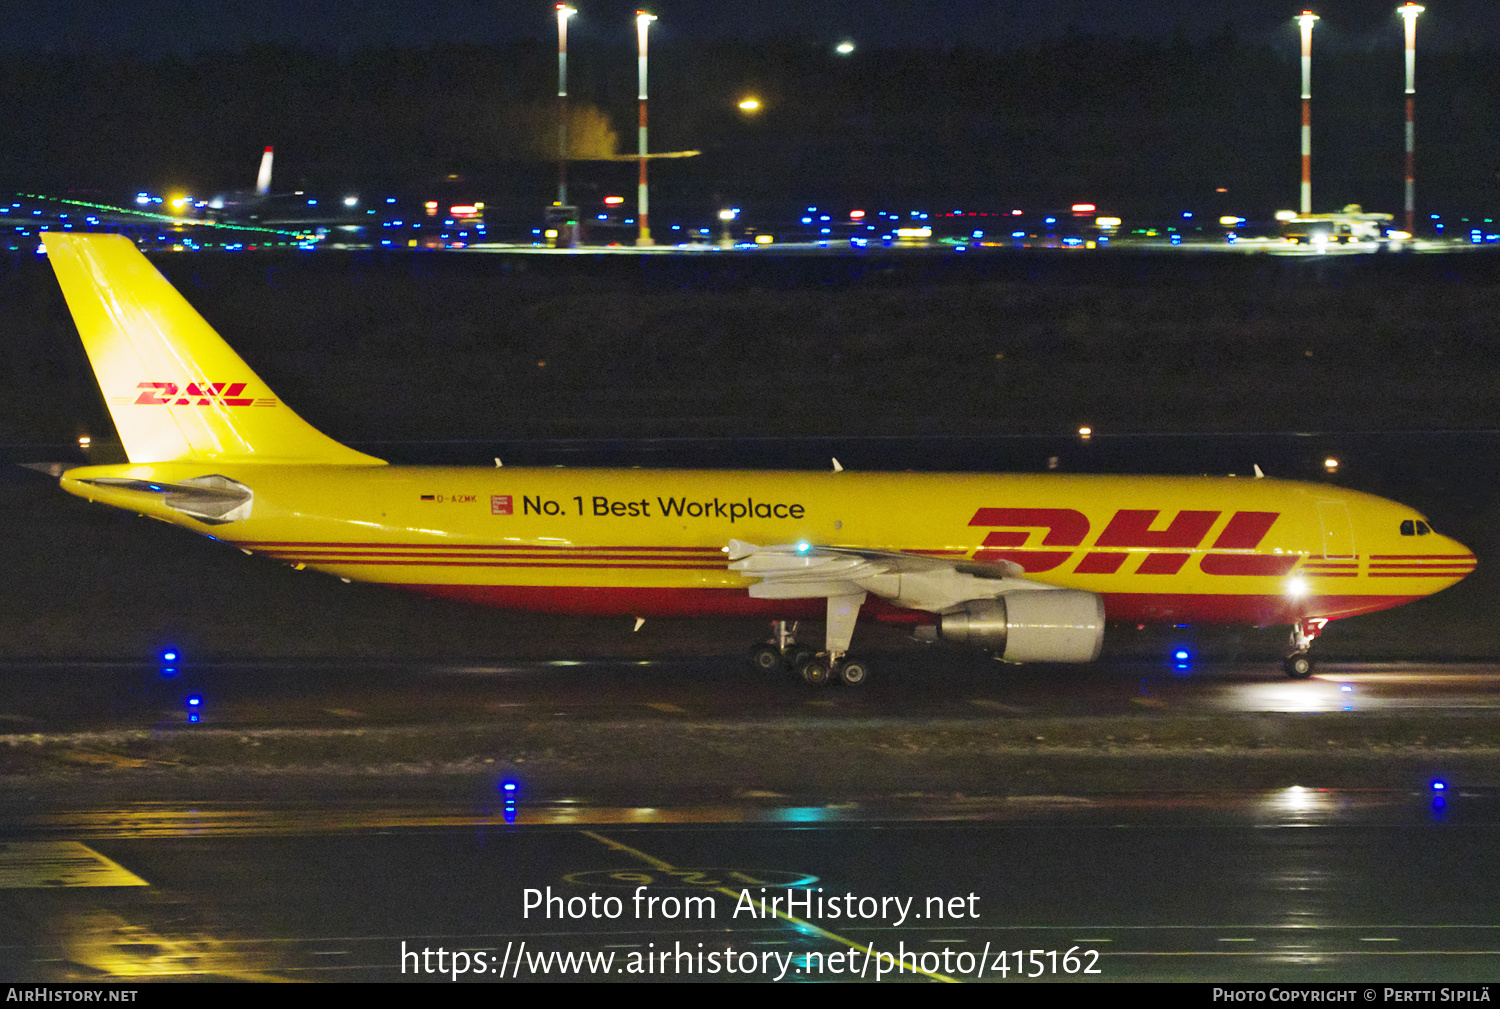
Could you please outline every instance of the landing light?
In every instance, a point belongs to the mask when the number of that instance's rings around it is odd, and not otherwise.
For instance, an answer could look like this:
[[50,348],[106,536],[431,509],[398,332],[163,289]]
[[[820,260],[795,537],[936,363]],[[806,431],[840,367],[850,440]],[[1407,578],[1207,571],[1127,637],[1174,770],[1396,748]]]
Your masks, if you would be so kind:
[[1300,597],[1305,596],[1308,592],[1308,585],[1304,578],[1292,578],[1287,582],[1286,589],[1286,595],[1294,597]]

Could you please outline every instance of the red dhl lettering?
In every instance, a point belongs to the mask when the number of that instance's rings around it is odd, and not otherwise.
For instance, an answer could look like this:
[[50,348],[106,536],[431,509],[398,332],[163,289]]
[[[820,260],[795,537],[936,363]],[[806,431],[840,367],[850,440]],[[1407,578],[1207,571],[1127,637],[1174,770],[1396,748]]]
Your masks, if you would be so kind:
[[[1026,528],[1044,528],[1048,531],[1041,541],[1043,546],[1076,546],[1082,544],[1090,529],[1089,521],[1083,513],[1072,509],[1042,508],[980,508],[970,521],[969,526],[1010,526]],[[1058,567],[1071,556],[1072,550],[1052,551],[1039,551],[980,549],[974,557],[981,561],[1007,560],[1020,564],[1027,573],[1039,573]],[[1031,533],[1018,530],[989,533],[983,543],[986,548],[1023,546]]]
[[1165,529],[1156,530],[1151,528],[1161,513],[1157,510],[1119,510],[1094,544],[1100,547],[1131,547],[1191,549],[1198,546],[1222,513],[1215,511],[1181,511]]
[[142,382],[137,385],[137,390],[142,390],[133,405],[184,405],[207,406],[213,404],[229,406],[252,406],[255,399],[242,397],[248,383],[189,383],[184,389],[174,382]]
[[[1132,549],[1151,550],[1135,568],[1134,574],[1178,574],[1192,555],[1186,552],[1199,548],[1223,512],[1182,510],[1165,527],[1159,523],[1160,509],[1123,509],[1116,512],[1092,546],[1118,549],[1088,551],[1073,570],[1078,574],[1114,574],[1120,572]],[[985,561],[1007,560],[1019,564],[1027,574],[1055,570],[1073,557],[1074,551],[1025,548],[1035,529],[1047,529],[1039,546],[1082,547],[1091,527],[1086,516],[1073,509],[1016,508],[978,508],[969,526],[1010,527],[988,533],[974,559]],[[1300,558],[1294,554],[1206,553],[1198,561],[1204,574],[1231,576],[1278,576],[1288,574]],[[1212,545],[1211,550],[1251,551],[1257,548],[1281,514],[1274,512],[1234,512]]]

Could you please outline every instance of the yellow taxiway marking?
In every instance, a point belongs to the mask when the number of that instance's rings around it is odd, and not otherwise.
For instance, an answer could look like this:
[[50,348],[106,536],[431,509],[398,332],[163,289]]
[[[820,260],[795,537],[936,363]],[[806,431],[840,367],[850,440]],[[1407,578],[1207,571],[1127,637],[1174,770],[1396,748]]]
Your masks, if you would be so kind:
[[291,979],[259,969],[253,958],[235,951],[233,942],[202,936],[164,934],[133,924],[113,911],[96,910],[64,918],[65,930],[62,942],[67,959],[113,977],[122,979],[215,978],[254,982],[297,983]]
[[[803,930],[857,950],[872,958],[878,956],[870,947],[817,926],[805,920],[774,908],[769,908],[774,915]],[[676,871],[672,865],[645,852],[592,831],[585,830],[581,833],[613,849],[630,855],[663,872]],[[934,980],[949,983],[959,983],[957,979],[940,973],[927,971],[917,967],[915,971]],[[715,891],[738,900],[742,894],[728,887],[713,887]]]
[[23,841],[0,843],[0,889],[90,887],[149,886],[147,882],[115,862],[78,841]]
[[1329,672],[1314,674],[1314,679],[1332,683],[1408,684],[1439,685],[1472,685],[1489,684],[1500,681],[1500,673],[1435,673],[1394,671],[1390,672],[1361,672],[1344,674]]

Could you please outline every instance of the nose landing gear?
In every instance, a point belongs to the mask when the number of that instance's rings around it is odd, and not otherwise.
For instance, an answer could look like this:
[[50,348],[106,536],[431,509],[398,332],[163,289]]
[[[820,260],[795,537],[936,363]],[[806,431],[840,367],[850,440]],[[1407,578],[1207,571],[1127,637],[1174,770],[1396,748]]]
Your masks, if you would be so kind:
[[1327,618],[1305,618],[1292,626],[1290,638],[1291,653],[1284,659],[1283,670],[1292,679],[1309,679],[1315,670],[1315,663],[1309,653],[1312,643],[1321,633],[1328,622]]

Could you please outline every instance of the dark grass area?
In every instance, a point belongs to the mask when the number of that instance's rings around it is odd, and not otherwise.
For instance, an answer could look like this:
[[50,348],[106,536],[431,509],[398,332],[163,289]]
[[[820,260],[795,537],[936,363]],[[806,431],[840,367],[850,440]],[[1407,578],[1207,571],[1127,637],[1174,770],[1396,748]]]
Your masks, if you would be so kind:
[[262,802],[268,788],[284,799],[335,791],[340,799],[417,793],[427,800],[492,796],[496,776],[523,776],[531,797],[591,795],[597,801],[681,803],[739,802],[745,790],[814,802],[847,801],[849,796],[1105,795],[1141,789],[1200,793],[1286,788],[1316,777],[1320,788],[1420,788],[1436,777],[1487,789],[1500,777],[1493,719],[1346,717],[1299,714],[1200,718],[1176,716],[1045,720],[1012,717],[926,727],[848,719],[806,720],[790,725],[751,721],[631,722],[490,721],[480,724],[312,731],[169,729],[44,735],[15,739],[0,752],[0,796],[43,787],[41,802],[107,801],[110,795],[164,800],[209,789],[220,802],[249,795]]
[[[1442,256],[1368,256],[1326,260],[1230,254],[1187,256],[1035,250],[966,259],[957,254],[854,257],[578,257],[345,253],[158,257],[162,268],[286,402],[343,441],[554,436],[759,435],[1058,432],[1086,423],[1105,431],[1252,431],[1471,428],[1492,426],[1500,385],[1500,257],[1483,252]],[[0,266],[0,332],[5,333],[5,395],[0,398],[0,443],[70,440],[83,416],[98,429],[100,408],[55,284],[43,261]]]

